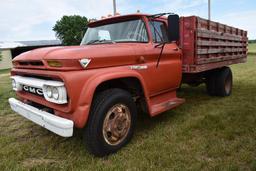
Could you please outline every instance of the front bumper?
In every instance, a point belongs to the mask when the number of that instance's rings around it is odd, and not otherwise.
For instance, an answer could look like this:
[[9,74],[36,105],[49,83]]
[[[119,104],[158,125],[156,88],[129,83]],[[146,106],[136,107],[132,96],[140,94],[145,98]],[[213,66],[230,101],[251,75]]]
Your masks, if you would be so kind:
[[20,101],[10,97],[9,102],[12,109],[13,110],[22,116],[45,128],[63,137],[71,137],[73,134],[73,129],[74,125],[73,121],[63,118],[59,117],[44,111],[38,109],[32,106],[26,104]]

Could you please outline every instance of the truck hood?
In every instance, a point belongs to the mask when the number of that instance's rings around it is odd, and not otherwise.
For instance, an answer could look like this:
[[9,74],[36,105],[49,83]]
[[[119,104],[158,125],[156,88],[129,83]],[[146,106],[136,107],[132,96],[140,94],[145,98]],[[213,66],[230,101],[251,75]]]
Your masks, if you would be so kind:
[[[18,63],[34,61],[42,61],[44,65],[40,68],[45,69],[71,70],[76,70],[83,69],[78,61],[85,58],[87,59],[91,59],[91,61],[87,68],[87,69],[96,68],[119,66],[132,64],[136,62],[135,51],[131,44],[101,44],[99,45],[74,46],[69,46],[42,48],[38,49],[27,52],[20,55],[16,57],[13,61],[15,64]],[[47,61],[51,61],[53,60],[59,61],[64,64],[62,68],[52,68],[47,65]],[[18,68],[34,68],[29,64],[24,66],[18,65]]]

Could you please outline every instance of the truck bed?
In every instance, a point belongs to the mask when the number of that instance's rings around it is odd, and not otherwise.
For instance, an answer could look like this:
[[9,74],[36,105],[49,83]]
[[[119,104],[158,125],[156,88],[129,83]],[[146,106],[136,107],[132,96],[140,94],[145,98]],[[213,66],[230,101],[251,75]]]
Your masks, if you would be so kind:
[[233,64],[242,63],[246,62],[247,54],[247,45],[248,40],[246,31],[219,23],[211,21],[194,16],[188,17],[181,17],[180,22],[180,46],[183,52],[183,73],[197,73]]

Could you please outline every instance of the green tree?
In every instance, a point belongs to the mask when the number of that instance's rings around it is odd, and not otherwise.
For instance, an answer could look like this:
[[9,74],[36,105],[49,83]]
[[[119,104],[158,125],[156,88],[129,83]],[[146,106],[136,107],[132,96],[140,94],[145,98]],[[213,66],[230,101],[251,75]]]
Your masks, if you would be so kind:
[[83,17],[78,15],[74,15],[72,16],[64,16],[59,20],[58,20],[53,28],[53,31],[55,31],[56,35],[57,38],[61,40],[64,45],[79,45],[87,29],[88,19],[85,17]]

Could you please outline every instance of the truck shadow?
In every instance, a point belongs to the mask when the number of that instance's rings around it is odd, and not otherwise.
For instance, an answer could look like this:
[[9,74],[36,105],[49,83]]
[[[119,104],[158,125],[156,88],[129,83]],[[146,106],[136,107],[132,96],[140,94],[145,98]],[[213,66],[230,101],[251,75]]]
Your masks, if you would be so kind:
[[[138,114],[138,120],[137,125],[136,134],[140,136],[142,134],[149,134],[160,125],[176,123],[176,120],[184,120],[192,113],[198,113],[194,111],[196,110],[200,111],[200,108],[205,108],[209,107],[212,108],[218,106],[222,108],[223,112],[228,112],[232,106],[232,110],[242,111],[240,104],[240,102],[244,102],[251,103],[252,101],[256,101],[256,84],[245,82],[234,83],[233,92],[231,96],[227,97],[214,97],[207,94],[205,85],[201,85],[198,87],[191,87],[184,84],[177,94],[178,97],[186,99],[185,103],[175,109],[170,110],[163,113],[159,115],[154,117],[150,117],[149,115],[144,113]],[[197,109],[194,107],[197,106]]]
[[182,86],[182,88],[178,91],[177,95],[178,97],[186,99],[186,102],[180,106],[176,108],[162,113],[154,117],[150,117],[149,114],[143,113],[139,113],[138,116],[137,128],[136,132],[140,133],[149,131],[153,129],[159,125],[164,124],[164,123],[169,124],[179,116],[184,114],[181,109],[185,107],[186,108],[192,104],[187,104],[190,102],[197,101],[198,104],[203,103],[207,101],[212,101],[213,99],[207,95],[207,93],[205,89],[205,86],[196,87]]

